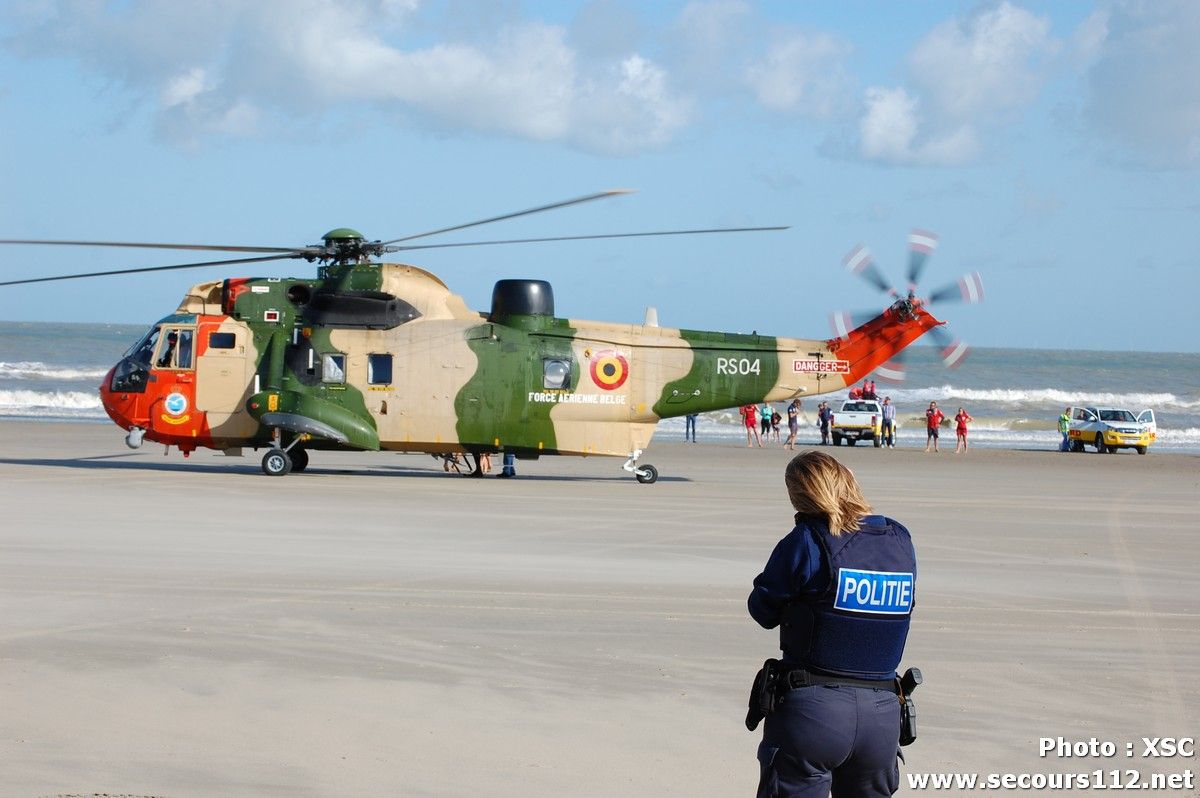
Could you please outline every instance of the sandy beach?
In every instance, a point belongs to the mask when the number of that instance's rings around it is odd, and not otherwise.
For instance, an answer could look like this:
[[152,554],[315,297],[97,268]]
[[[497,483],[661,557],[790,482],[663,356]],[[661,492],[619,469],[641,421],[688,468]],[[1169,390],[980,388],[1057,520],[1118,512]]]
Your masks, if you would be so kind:
[[[521,464],[517,480],[448,477],[429,456],[314,452],[309,472],[277,479],[261,475],[257,458],[126,449],[118,429],[106,425],[3,422],[0,433],[0,795],[307,796],[721,796],[754,794],[756,737],[742,727],[749,679],[777,642],[745,614],[749,585],[792,520],[781,478],[788,451],[656,441],[644,459],[662,472],[658,485],[638,485],[614,459],[549,458]],[[1200,737],[1199,457],[973,449],[967,456],[857,447],[831,450],[854,470],[876,508],[912,529],[920,561],[916,612],[904,664],[922,667],[927,682],[918,694],[920,739],[907,753],[903,773],[1055,773],[1134,768],[1145,774],[1196,770],[1194,758],[1141,758],[1143,737]],[[1115,758],[1040,757],[1039,737],[1116,742]]]

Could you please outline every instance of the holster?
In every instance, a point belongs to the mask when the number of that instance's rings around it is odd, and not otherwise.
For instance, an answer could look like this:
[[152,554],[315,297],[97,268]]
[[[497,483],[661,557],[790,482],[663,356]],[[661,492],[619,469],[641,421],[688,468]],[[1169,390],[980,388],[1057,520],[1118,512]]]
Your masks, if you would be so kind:
[[916,712],[915,705],[912,698],[912,692],[923,682],[923,677],[919,668],[909,668],[902,677],[897,677],[897,690],[901,708],[901,722],[899,740],[899,746],[907,746],[913,743],[917,737]]
[[769,715],[775,710],[779,680],[782,669],[782,661],[775,659],[767,659],[754,678],[748,701],[748,709],[745,724],[749,731],[754,731],[765,716]]

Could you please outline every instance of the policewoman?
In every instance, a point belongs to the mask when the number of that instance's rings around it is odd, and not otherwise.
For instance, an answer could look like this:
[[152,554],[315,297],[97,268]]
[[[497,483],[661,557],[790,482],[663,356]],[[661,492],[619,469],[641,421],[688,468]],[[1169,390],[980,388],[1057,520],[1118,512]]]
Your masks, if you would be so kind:
[[899,786],[897,759],[901,720],[896,671],[902,657],[914,601],[916,559],[908,530],[890,518],[873,514],[852,473],[834,457],[811,450],[795,457],[785,469],[785,483],[796,514],[794,529],[777,544],[761,574],[756,578],[748,602],[749,614],[765,629],[779,628],[782,653],[771,674],[763,737],[757,756],[762,770],[758,796],[829,796],[840,798],[893,795]]

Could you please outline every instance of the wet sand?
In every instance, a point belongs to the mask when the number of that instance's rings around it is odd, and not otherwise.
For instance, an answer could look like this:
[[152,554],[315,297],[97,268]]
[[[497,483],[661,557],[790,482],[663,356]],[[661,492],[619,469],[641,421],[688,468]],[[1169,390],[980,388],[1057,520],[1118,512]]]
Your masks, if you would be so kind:
[[[776,642],[745,615],[745,595],[773,545],[792,525],[781,474],[789,453],[719,444],[654,443],[645,458],[663,473],[658,485],[640,486],[610,458],[550,458],[520,465],[517,480],[447,477],[427,455],[313,453],[309,472],[279,479],[262,476],[253,452],[241,459],[201,452],[186,460],[153,444],[129,452],[116,428],[98,425],[6,422],[0,430],[0,795],[309,796],[753,795],[756,737],[742,727],[748,681]],[[920,559],[917,610],[904,664],[922,666],[927,682],[918,694],[920,737],[901,772],[1073,772],[1136,767],[1147,773],[1195,769],[1194,760],[1125,758],[1125,743],[1200,733],[1199,457],[973,449],[967,456],[857,447],[832,450],[855,470],[876,507],[911,527]],[[1122,750],[1116,759],[1039,758],[1038,737],[1113,740]]]

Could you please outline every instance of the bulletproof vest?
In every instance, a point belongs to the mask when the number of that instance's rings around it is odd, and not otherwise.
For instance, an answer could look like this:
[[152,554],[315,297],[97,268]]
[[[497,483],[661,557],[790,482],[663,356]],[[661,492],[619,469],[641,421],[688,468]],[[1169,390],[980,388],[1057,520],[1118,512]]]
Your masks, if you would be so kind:
[[914,603],[916,568],[915,554],[907,528],[884,516],[866,516],[858,532],[848,532],[836,537],[830,534],[825,524],[806,519],[809,530],[824,552],[828,570],[828,589],[816,600],[788,605],[783,614],[780,636],[785,659],[821,673],[868,679],[885,679],[893,676],[902,656]]

